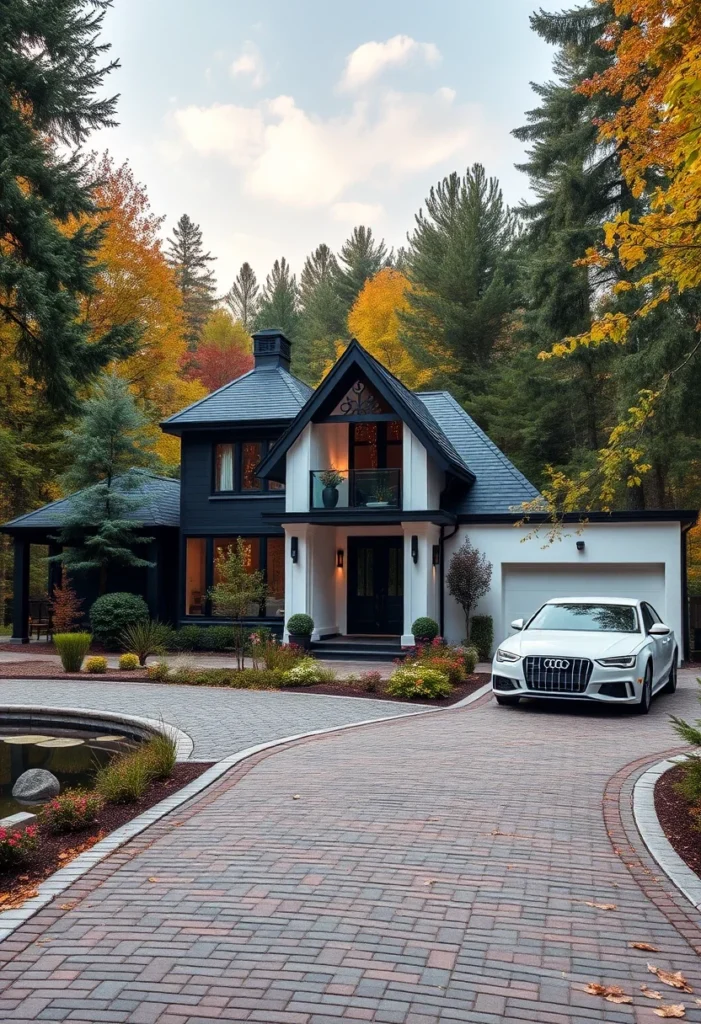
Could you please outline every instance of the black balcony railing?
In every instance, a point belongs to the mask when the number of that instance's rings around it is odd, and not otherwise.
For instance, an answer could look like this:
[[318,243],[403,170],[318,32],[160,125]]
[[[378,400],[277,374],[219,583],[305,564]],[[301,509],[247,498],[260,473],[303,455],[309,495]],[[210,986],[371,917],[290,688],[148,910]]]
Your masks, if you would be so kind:
[[357,508],[381,510],[387,508],[401,508],[401,469],[358,469],[345,471],[327,470],[319,470],[311,471],[311,509]]

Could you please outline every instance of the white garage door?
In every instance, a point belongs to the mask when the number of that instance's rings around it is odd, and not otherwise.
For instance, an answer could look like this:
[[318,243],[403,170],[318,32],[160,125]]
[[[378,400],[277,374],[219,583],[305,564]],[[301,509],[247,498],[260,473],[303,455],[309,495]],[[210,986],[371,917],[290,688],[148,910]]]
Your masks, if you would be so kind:
[[511,632],[509,625],[513,619],[530,617],[545,601],[559,597],[627,597],[649,601],[664,621],[666,613],[664,564],[650,563],[642,565],[621,564],[589,565],[566,564],[558,566],[529,565],[505,566],[503,584],[505,636]]

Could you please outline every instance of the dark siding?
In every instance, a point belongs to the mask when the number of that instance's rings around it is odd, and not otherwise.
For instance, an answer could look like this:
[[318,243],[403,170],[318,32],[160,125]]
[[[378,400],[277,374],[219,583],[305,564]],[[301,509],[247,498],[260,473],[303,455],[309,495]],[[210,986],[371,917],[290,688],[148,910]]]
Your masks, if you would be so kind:
[[215,441],[244,440],[248,437],[258,440],[265,437],[265,432],[260,430],[249,435],[220,433],[215,435],[197,433],[185,434],[182,439],[181,462],[181,534],[185,536],[193,534],[223,536],[254,534],[282,534],[282,527],[262,518],[262,512],[275,512],[284,513],[284,496],[216,498],[212,501],[213,481],[212,451]]

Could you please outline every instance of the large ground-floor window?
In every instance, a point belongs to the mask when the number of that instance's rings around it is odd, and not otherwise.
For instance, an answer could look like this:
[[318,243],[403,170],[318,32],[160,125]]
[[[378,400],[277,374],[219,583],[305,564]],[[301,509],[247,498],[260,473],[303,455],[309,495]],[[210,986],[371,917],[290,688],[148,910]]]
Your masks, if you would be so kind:
[[[239,536],[215,537],[209,541],[211,556],[207,555],[208,543],[207,538],[188,538],[186,542],[185,591],[185,614],[191,616],[211,614],[216,617],[216,608],[210,606],[207,596],[207,588],[217,582],[217,556],[238,542]],[[261,606],[253,605],[247,610],[250,617],[284,618],[284,537],[244,537],[240,538],[242,542],[246,567],[250,572],[262,570],[268,589],[267,597]]]

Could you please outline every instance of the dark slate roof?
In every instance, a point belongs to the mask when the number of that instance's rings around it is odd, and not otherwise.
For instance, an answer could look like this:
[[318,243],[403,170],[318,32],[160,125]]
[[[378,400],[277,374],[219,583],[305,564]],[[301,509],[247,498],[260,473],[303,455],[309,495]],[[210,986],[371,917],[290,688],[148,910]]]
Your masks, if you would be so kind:
[[166,432],[179,433],[179,428],[184,426],[278,420],[293,420],[313,392],[311,388],[282,367],[258,367],[208,395],[165,420],[161,425]]
[[476,476],[476,480],[459,501],[458,507],[452,510],[460,514],[485,515],[513,512],[524,502],[533,500],[539,496],[539,492],[499,449],[458,403],[448,391],[417,393],[416,398],[421,401],[464,462]]
[[[127,514],[126,518],[135,520],[147,527],[167,526],[178,527],[180,519],[180,480],[142,473],[143,485],[129,493],[143,497],[142,503],[135,509]],[[3,530],[37,529],[58,529],[64,524],[66,514],[77,494],[73,494],[18,517],[0,527]]]

